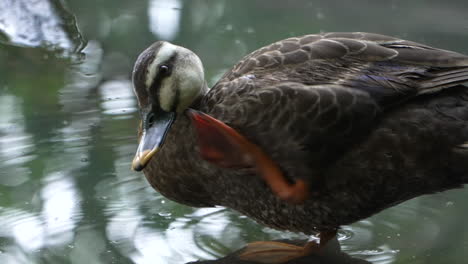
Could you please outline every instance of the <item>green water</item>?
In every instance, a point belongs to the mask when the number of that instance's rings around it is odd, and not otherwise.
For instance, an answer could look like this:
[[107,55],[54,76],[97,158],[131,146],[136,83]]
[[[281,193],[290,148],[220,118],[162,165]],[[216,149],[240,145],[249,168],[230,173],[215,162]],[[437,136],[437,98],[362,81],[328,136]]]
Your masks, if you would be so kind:
[[[23,4],[20,9],[12,9],[13,0],[0,0],[0,132],[0,263],[184,263],[200,259],[216,259],[244,246],[247,242],[272,239],[305,238],[299,234],[275,231],[261,226],[235,212],[222,208],[195,209],[169,201],[150,188],[142,174],[131,171],[130,165],[136,146],[137,107],[129,78],[135,57],[146,47],[158,39],[166,39],[194,50],[205,63],[207,79],[211,84],[245,54],[268,43],[291,36],[324,31],[366,31],[392,35],[468,54],[468,5],[463,1],[367,1],[201,0],[151,0],[128,1],[120,0],[43,1],[17,0]],[[468,258],[468,210],[466,205],[468,190],[461,189],[411,200],[372,217],[343,228],[339,236],[342,251],[352,257],[376,263],[466,263]],[[35,27],[40,21],[53,23],[39,14],[46,9],[39,3],[49,3],[51,13],[60,21],[49,27]]]

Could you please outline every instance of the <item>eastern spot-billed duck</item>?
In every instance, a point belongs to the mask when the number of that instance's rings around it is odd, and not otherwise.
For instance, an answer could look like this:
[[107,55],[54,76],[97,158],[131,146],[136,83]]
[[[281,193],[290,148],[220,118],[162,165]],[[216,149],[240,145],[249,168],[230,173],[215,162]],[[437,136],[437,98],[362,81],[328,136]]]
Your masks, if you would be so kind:
[[[136,62],[133,73],[133,84],[141,112],[140,141],[132,169],[142,170],[152,186],[169,199],[191,206],[225,206],[238,211],[269,227],[311,234],[319,231],[325,241],[342,225],[352,223],[413,197],[459,187],[468,181],[468,88],[462,84],[468,80],[468,56],[388,36],[368,33],[329,33],[289,38],[264,47],[246,56],[220,79],[211,89],[207,86],[201,61],[192,51],[160,40],[141,53]],[[252,243],[245,256],[258,261],[265,252],[285,252],[279,262],[302,255],[312,247],[298,248],[265,243]]]

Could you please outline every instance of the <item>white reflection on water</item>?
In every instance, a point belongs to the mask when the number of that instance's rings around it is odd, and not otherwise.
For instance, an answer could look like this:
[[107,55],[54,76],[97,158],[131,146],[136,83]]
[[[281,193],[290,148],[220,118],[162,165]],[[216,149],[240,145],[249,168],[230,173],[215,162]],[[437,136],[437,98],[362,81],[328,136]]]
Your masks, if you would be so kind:
[[44,236],[45,232],[43,223],[38,215],[21,209],[7,208],[0,208],[0,237],[4,238],[7,237],[12,239],[15,243],[8,245],[1,245],[2,254],[0,256],[0,263],[30,263],[30,261],[20,262],[15,262],[24,258],[25,252],[27,253],[37,251],[43,247],[45,241]]
[[78,196],[74,182],[62,172],[57,172],[50,175],[45,180],[46,184],[41,191],[41,196],[44,202],[42,213],[43,218],[45,223],[44,226],[46,230],[48,245],[61,245],[72,242],[74,235],[72,231],[76,226],[76,222],[80,220],[80,210],[78,206]]
[[99,88],[101,99],[101,105],[104,114],[112,115],[116,115],[120,118],[134,118],[131,114],[137,110],[136,107],[135,97],[132,90],[132,85],[129,80],[125,79],[126,80],[114,80],[108,81],[102,84]]
[[29,251],[33,251],[39,249],[43,246],[44,242],[44,225],[39,216],[33,214],[28,212],[22,211],[18,211],[16,212],[9,212],[10,224],[11,224],[10,228],[12,237],[16,240],[17,244],[24,250]]
[[142,218],[141,214],[135,209],[131,208],[123,210],[123,208],[119,208],[118,211],[114,210],[113,215],[110,219],[106,227],[106,233],[109,240],[117,244],[122,245],[120,248],[126,255],[133,251],[133,246],[127,244],[126,240],[135,236],[136,231],[138,227],[141,222]]
[[139,264],[162,263],[182,263],[180,256],[176,256],[173,248],[164,237],[163,233],[154,230],[154,229],[142,227],[135,233],[134,241],[137,252],[130,255],[129,256],[134,262]]
[[171,40],[175,38],[179,30],[181,15],[182,2],[179,0],[152,0],[149,4],[148,14],[150,21],[150,31],[159,37],[165,40]]
[[[134,242],[137,253],[129,255],[135,263],[183,263],[197,259],[212,259],[214,255],[220,254],[209,249],[211,248],[200,248],[200,244],[199,237],[207,234],[211,237],[222,238],[226,240],[231,240],[225,237],[224,231],[231,223],[224,213],[216,214],[224,209],[216,208],[202,208],[196,210],[195,213],[187,217],[183,217],[172,220],[168,228],[163,232],[143,226],[137,228],[134,238]],[[199,222],[195,224],[190,222],[194,219],[191,218],[196,215],[203,215]],[[234,239],[238,234],[232,233]]]
[[[191,246],[182,250],[185,252],[190,252],[200,258],[209,258],[220,253],[214,252],[210,252],[210,250],[206,248],[200,248],[200,237],[207,234],[211,237],[218,238],[225,238],[227,243],[227,241],[231,242],[240,236],[237,228],[231,229],[232,232],[227,237],[224,232],[228,226],[233,223],[228,219],[226,214],[224,214],[225,208],[199,208],[193,213],[187,216],[187,219],[195,219],[199,221],[196,224],[188,225],[180,221],[172,224],[166,232],[168,237],[168,241],[171,241],[173,245],[178,245],[178,240],[180,242],[178,230],[183,229],[189,229],[191,233],[191,238],[190,236],[191,243],[184,246]],[[202,249],[207,252],[199,251]]]
[[[22,101],[13,95],[3,94],[0,98],[0,159],[2,166],[6,166],[0,171],[0,185],[11,186],[16,186],[21,184],[28,180],[28,175],[30,175],[30,171],[24,167],[22,165],[34,159],[35,155],[31,154],[35,149],[31,135],[25,132],[24,123],[24,119],[21,113]],[[10,177],[10,175],[15,175],[15,177]]]

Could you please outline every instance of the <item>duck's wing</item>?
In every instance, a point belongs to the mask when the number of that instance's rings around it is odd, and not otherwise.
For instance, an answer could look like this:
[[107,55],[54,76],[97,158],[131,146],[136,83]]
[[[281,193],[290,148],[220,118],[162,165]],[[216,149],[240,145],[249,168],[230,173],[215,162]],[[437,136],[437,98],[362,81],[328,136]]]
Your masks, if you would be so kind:
[[220,83],[232,81],[243,77],[260,79],[266,83],[295,82],[309,85],[334,84],[355,89],[363,90],[383,104],[391,104],[419,94],[430,93],[465,82],[468,78],[468,57],[459,53],[435,48],[414,42],[377,34],[356,32],[357,33],[334,33],[310,35],[282,40],[260,49],[248,55],[243,59],[221,78]]
[[[261,49],[247,56],[220,80],[206,96],[201,110],[224,122],[238,131],[254,143],[258,145],[287,171],[293,171],[297,175],[303,175],[315,167],[325,166],[329,162],[340,157],[343,153],[368,135],[378,122],[378,117],[390,107],[421,94],[430,93],[468,81],[468,57],[454,52],[434,48],[413,42],[369,33],[332,33],[319,35],[310,35],[281,41]],[[297,168],[297,164],[305,164],[303,168]]]
[[[304,174],[312,167],[316,167],[341,156],[343,151],[368,134],[380,112],[381,108],[366,92],[337,85],[309,85],[292,82],[283,82],[259,89],[255,81],[241,78],[222,84],[222,88],[206,97],[203,106],[202,111],[232,127],[252,142],[259,146],[287,171],[295,171],[299,174]],[[305,164],[305,168],[298,168],[297,164]]]

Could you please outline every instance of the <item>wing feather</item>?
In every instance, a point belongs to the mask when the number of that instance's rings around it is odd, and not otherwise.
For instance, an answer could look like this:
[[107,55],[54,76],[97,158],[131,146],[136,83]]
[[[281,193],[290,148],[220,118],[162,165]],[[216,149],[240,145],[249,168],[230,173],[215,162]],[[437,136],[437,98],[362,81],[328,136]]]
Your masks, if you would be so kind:
[[[338,33],[310,35],[282,40],[253,52],[240,61],[234,68],[223,76],[220,82],[231,81],[242,76],[249,75],[264,79],[269,79],[273,82],[297,82],[307,84],[336,84],[366,91],[370,89],[376,94],[391,94],[393,90],[398,96],[390,96],[396,100],[392,105],[399,102],[402,98],[401,91],[407,91],[407,98],[415,95],[436,92],[442,89],[464,83],[468,80],[468,57],[462,54],[392,37],[376,34],[359,32],[349,33]],[[376,79],[382,80],[375,87]],[[387,96],[385,103],[390,103]],[[383,92],[375,92],[379,88]]]

